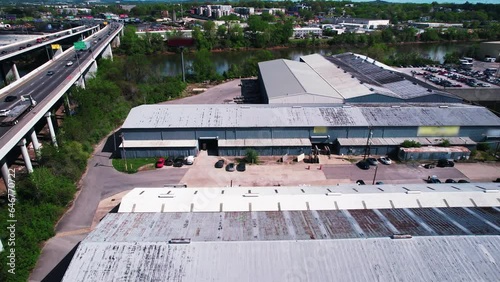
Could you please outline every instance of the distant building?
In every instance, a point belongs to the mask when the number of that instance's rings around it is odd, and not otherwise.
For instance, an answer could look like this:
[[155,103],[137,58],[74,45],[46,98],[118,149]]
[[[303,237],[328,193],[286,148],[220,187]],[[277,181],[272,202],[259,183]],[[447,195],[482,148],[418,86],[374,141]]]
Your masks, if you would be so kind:
[[348,26],[354,26],[367,29],[376,29],[385,27],[389,25],[391,21],[387,20],[381,20],[357,18],[341,17],[335,17],[333,18],[326,18],[321,21],[324,23],[329,23],[337,25]]
[[255,13],[255,9],[252,7],[235,7],[234,10],[235,13],[242,15],[253,15]]
[[309,36],[314,36],[318,37],[322,36],[322,29],[318,27],[299,27],[297,28],[293,28],[293,36],[297,38],[303,38]]
[[462,23],[445,23],[427,22],[412,22],[408,24],[417,28],[448,28],[453,27],[460,28],[464,27]]
[[278,11],[279,12],[284,13],[287,11],[283,8],[265,8],[261,10],[262,15],[263,14],[267,14],[276,15]]

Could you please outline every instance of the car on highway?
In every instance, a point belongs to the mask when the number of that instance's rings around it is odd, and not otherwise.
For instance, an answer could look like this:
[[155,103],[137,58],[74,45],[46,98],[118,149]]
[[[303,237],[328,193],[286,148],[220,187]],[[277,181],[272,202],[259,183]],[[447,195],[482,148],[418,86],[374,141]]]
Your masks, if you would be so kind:
[[246,164],[245,162],[241,162],[237,165],[236,170],[242,172],[246,170]]
[[73,61],[69,61],[66,65],[68,67],[73,65]]
[[231,172],[235,171],[235,164],[233,163],[229,163],[226,167],[226,171]]
[[454,167],[454,162],[446,159],[439,159],[437,163],[437,167]]
[[10,110],[6,109],[4,110],[0,110],[0,116],[8,116],[8,115],[10,112]]
[[381,157],[377,160],[381,163],[386,165],[390,165],[392,162],[392,160],[388,157]]
[[356,164],[359,168],[364,170],[368,170],[370,167],[369,163],[366,161],[362,161],[364,160],[360,161]]
[[56,72],[52,71],[48,71],[47,74],[47,76],[51,76]]
[[17,100],[17,96],[14,96],[11,95],[7,96],[4,100],[4,102],[12,102],[16,100]]
[[25,49],[25,48],[26,47],[22,46],[18,48],[20,49],[18,50],[22,50]]
[[370,165],[374,166],[378,165],[378,161],[374,158],[367,158],[366,160],[369,164]]
[[173,167],[182,167],[184,163],[184,157],[177,157],[174,161]]
[[224,160],[219,160],[215,163],[214,167],[217,168],[223,168],[225,163],[224,164]]
[[157,161],[155,165],[156,168],[161,168],[163,167],[165,163],[165,159],[162,157],[160,157]]

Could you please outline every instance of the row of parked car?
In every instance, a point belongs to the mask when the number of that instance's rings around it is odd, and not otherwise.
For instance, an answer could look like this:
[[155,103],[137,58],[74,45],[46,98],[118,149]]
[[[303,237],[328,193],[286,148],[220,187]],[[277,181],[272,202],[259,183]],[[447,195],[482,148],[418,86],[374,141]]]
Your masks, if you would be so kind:
[[384,164],[385,165],[389,165],[393,162],[392,161],[390,158],[386,157],[380,157],[379,159],[373,158],[367,158],[364,160],[359,161],[357,164],[358,167],[364,170],[368,170],[370,167],[371,166],[376,166],[380,163]]
[[[429,80],[435,84],[440,85],[446,87],[462,87],[462,83],[467,85],[471,87],[488,87],[492,86],[489,83],[500,85],[500,80],[494,76],[494,72],[488,71],[490,69],[487,69],[484,71],[475,70],[453,69],[452,68],[444,69],[429,67],[423,68],[426,72],[414,72],[414,74],[423,75],[425,79]],[[461,83],[453,82],[447,79],[441,78],[436,76],[435,74],[445,76],[450,79]]]
[[[241,172],[246,170],[246,164],[245,162],[241,162],[236,165],[235,163],[231,163],[227,164],[225,170],[229,172],[232,172],[236,170]],[[223,160],[219,160],[215,163],[214,167],[217,168],[223,168],[225,164],[225,161]]]
[[180,156],[175,158],[171,156],[170,156],[166,158],[161,157],[159,158],[158,159],[155,165],[156,168],[161,168],[165,166],[181,167],[185,164],[188,165],[192,165],[194,162],[194,156],[190,156],[186,157]]

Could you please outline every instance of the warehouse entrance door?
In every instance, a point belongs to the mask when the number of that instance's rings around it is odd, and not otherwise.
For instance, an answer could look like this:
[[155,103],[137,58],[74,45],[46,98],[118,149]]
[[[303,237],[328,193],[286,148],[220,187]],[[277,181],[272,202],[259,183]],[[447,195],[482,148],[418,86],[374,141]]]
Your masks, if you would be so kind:
[[199,149],[202,150],[207,151],[207,153],[208,155],[217,156],[219,155],[218,144],[218,137],[200,137],[199,140]]

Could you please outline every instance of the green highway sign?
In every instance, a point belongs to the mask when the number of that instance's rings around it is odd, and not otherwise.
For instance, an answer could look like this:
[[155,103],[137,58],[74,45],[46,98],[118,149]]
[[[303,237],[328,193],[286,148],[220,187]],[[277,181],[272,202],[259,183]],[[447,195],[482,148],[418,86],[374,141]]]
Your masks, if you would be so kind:
[[86,46],[85,42],[81,41],[77,41],[79,42],[75,42],[74,45],[74,49],[77,50],[85,50],[87,46]]

